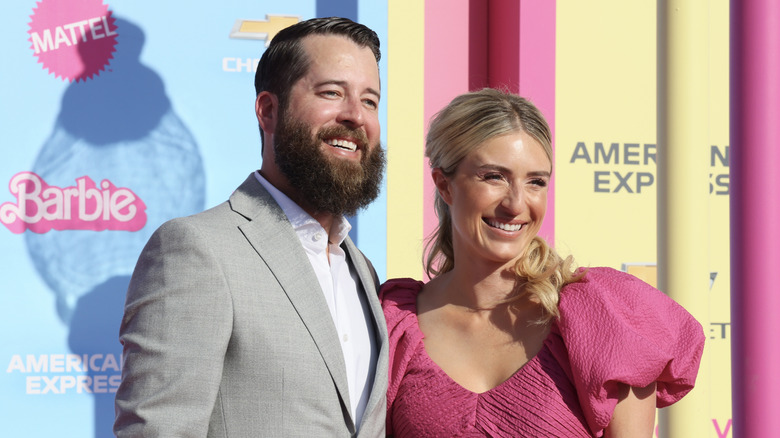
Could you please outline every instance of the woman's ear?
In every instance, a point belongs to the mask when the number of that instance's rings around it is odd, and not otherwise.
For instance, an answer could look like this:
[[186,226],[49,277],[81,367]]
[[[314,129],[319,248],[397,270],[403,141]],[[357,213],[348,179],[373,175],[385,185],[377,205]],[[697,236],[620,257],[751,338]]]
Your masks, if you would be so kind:
[[258,122],[263,131],[268,134],[274,134],[279,115],[279,101],[276,95],[267,91],[263,91],[257,95],[255,106],[256,114]]
[[452,196],[450,188],[450,182],[448,178],[440,167],[436,167],[431,170],[431,175],[437,190],[439,194],[446,204],[451,205],[452,200]]

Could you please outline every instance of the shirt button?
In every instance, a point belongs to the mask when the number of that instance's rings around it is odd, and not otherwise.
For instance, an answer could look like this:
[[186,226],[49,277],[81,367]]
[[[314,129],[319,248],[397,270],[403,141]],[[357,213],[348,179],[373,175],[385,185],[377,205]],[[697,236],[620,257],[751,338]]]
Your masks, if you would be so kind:
[[315,242],[321,240],[322,238],[322,233],[317,232],[313,237],[313,239]]
[[343,342],[348,342],[349,338],[347,334],[343,334],[342,338]]

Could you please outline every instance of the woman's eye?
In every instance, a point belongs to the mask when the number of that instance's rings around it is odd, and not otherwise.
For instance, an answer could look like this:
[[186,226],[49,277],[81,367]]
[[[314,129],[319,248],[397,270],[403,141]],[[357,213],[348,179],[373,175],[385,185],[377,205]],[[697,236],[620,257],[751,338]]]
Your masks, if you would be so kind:
[[539,178],[531,180],[531,184],[542,187],[546,187],[547,186],[547,182],[546,180],[541,178]]

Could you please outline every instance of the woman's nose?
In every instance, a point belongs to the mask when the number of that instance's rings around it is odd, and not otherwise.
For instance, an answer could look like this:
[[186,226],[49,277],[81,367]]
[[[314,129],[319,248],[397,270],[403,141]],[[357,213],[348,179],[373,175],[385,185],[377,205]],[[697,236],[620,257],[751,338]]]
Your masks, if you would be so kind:
[[519,215],[522,211],[524,203],[524,195],[522,189],[514,187],[508,188],[501,205],[506,209],[508,213],[514,216]]

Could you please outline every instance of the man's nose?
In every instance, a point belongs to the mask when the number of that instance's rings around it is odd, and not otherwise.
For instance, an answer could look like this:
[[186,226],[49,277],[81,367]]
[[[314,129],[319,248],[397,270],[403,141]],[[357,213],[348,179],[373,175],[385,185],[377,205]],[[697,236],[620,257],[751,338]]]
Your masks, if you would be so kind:
[[363,125],[365,118],[364,114],[365,109],[362,104],[359,98],[351,97],[342,101],[337,120],[340,123],[346,124],[352,127],[358,127]]

